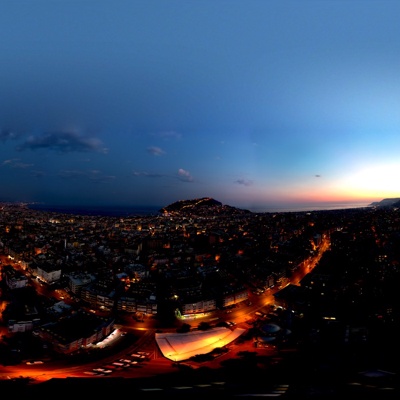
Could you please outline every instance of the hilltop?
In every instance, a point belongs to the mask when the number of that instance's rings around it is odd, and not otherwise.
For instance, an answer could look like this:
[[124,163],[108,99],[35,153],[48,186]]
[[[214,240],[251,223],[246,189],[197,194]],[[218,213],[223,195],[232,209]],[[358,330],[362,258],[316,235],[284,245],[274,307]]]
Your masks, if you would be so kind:
[[386,198],[378,202],[374,202],[370,204],[370,206],[379,207],[400,207],[400,198]]
[[221,202],[209,197],[202,197],[204,198],[199,198],[187,200],[180,200],[160,209],[159,212],[166,214],[174,214],[185,215],[187,214],[204,215],[212,213],[215,215],[242,215],[251,213],[251,211],[237,208],[227,205],[222,204]]

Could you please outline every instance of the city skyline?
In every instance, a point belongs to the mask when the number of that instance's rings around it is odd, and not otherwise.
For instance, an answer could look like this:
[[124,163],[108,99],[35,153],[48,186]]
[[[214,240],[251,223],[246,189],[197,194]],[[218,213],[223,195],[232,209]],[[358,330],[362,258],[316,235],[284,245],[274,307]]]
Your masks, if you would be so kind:
[[393,1],[234,1],[125,0],[21,1],[0,4],[0,22],[2,66],[0,104],[0,174],[3,184],[0,201],[40,202],[55,205],[110,206],[164,206],[182,199],[209,197],[236,207],[259,211],[275,204],[290,208],[298,204],[347,203],[366,203],[400,197],[398,150],[400,146],[400,86],[398,76],[400,57],[400,3]]

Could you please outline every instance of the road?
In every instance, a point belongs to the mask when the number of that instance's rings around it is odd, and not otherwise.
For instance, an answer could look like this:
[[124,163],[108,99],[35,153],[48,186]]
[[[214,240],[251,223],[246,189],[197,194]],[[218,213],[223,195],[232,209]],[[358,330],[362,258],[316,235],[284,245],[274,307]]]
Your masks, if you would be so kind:
[[[119,326],[120,329],[128,333],[128,337],[135,338],[132,342],[121,348],[115,345],[116,352],[100,360],[77,365],[70,365],[63,360],[50,360],[40,364],[31,365],[21,364],[10,366],[0,366],[0,380],[13,379],[23,377],[28,377],[34,382],[41,382],[55,378],[80,377],[98,377],[103,375],[87,375],[87,371],[91,371],[95,368],[104,367],[119,359],[129,358],[130,353],[141,350],[148,353],[147,359],[127,368],[113,368],[112,377],[141,378],[170,373],[174,370],[172,361],[162,356],[154,339],[155,330],[162,328],[154,318],[146,317],[143,322],[138,322],[130,317],[125,319],[126,324]],[[255,312],[260,310],[268,313],[268,306],[274,303],[274,295],[279,289],[273,288],[259,295],[250,293],[249,301],[231,309],[229,313],[225,310],[217,310],[206,315],[184,320],[180,324],[189,323],[193,328],[203,321],[212,324],[218,321],[234,321],[236,325],[247,329],[251,326],[245,322],[255,318]],[[270,356],[274,355],[274,349],[256,349],[251,340],[239,346],[235,344],[228,346],[232,351],[215,361],[208,361],[204,364],[210,368],[218,368],[221,362],[226,359],[237,357],[238,352],[244,351],[262,353]],[[329,249],[329,240],[325,237],[316,255],[303,263],[294,273],[289,283],[298,285],[302,278],[313,269],[320,259],[325,251]],[[1,328],[5,333],[4,324],[0,324]],[[2,256],[2,262],[9,261]],[[166,328],[175,331],[176,327]],[[4,304],[0,302],[0,307],[4,308]]]

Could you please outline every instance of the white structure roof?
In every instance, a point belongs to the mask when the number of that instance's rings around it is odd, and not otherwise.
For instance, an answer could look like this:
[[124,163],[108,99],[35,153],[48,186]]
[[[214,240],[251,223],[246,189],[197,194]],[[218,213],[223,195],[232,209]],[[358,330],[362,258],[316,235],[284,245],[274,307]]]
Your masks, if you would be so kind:
[[173,361],[181,361],[186,360],[193,356],[201,354],[206,354],[212,351],[213,349],[222,347],[233,341],[246,331],[245,329],[237,328],[233,330],[225,327],[218,327],[207,330],[201,331],[193,331],[186,333],[156,333],[155,336],[156,341],[161,351],[165,357]]

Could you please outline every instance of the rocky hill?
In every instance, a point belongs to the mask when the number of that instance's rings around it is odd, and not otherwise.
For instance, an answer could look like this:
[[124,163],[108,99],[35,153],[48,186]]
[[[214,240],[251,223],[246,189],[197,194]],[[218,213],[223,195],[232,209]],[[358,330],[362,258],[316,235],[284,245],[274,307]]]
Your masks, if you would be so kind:
[[177,201],[167,206],[160,209],[159,212],[166,214],[191,215],[242,215],[251,213],[250,211],[237,208],[228,205],[224,205],[220,202],[212,198],[208,197],[203,197],[205,198],[200,198],[188,200],[183,200]]
[[387,198],[378,202],[374,202],[370,204],[370,206],[379,207],[379,208],[386,207],[400,207],[400,198]]

